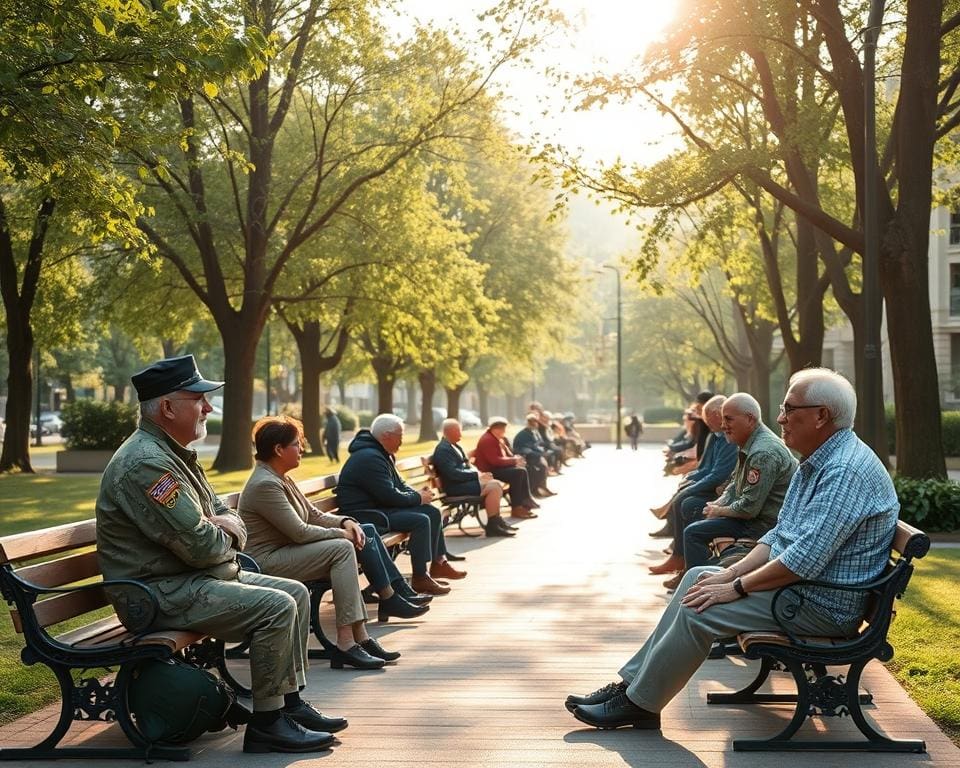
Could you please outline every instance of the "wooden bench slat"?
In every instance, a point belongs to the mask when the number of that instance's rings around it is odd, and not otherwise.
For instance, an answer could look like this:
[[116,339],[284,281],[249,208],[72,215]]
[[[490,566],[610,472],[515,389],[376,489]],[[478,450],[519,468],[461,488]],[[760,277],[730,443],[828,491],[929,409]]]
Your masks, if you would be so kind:
[[78,523],[71,523],[44,529],[14,534],[0,538],[0,563],[15,562],[54,554],[73,549],[96,544],[96,520],[92,519]]
[[44,587],[58,587],[75,583],[100,575],[100,568],[96,550],[92,550],[21,568],[16,571],[19,577],[33,584]]
[[[103,589],[97,588],[54,597],[34,603],[34,613],[40,626],[45,627],[79,616],[83,614],[107,606],[109,602]],[[22,633],[22,621],[18,611],[14,609],[10,612],[17,633]]]

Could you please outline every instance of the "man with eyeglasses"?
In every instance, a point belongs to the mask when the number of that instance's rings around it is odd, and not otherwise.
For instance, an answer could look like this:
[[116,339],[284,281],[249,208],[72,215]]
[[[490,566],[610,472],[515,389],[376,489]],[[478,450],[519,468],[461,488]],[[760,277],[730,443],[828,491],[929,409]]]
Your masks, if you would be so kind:
[[656,627],[639,651],[620,669],[620,679],[584,696],[569,696],[564,704],[580,722],[603,729],[627,726],[644,729],[660,729],[660,712],[685,685],[705,659],[714,640],[749,631],[781,631],[784,626],[797,635],[843,637],[855,634],[866,608],[866,594],[805,586],[784,594],[786,604],[773,617],[772,602],[777,589],[801,581],[817,580],[848,586],[865,585],[880,575],[887,563],[900,507],[891,479],[876,455],[852,431],[857,398],[849,381],[828,369],[808,369],[792,375],[779,418],[785,444],[803,457],[791,481],[776,524],[744,559],[725,569],[707,566],[689,569]]
[[206,435],[206,418],[212,409],[205,396],[224,384],[203,379],[192,355],[160,360],[131,377],[141,405],[139,429],[115,452],[102,477],[96,506],[98,553],[104,580],[135,579],[148,585],[156,601],[139,591],[125,588],[107,589],[122,623],[132,631],[174,629],[199,631],[229,642],[249,641],[254,713],[243,713],[236,723],[248,720],[243,743],[244,752],[312,752],[326,749],[338,742],[331,732],[348,727],[345,719],[325,717],[299,696],[306,681],[306,648],[310,616],[309,594],[301,582],[241,570],[237,556],[246,542],[246,528],[237,514],[225,506],[209,484],[193,450],[187,446]]

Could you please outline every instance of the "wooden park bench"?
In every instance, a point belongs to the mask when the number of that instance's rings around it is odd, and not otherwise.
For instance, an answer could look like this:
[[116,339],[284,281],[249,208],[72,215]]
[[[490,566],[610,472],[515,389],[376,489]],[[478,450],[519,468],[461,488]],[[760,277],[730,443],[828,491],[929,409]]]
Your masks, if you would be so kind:
[[[780,588],[773,601],[773,613],[782,627],[782,632],[744,632],[736,638],[745,658],[761,660],[757,677],[741,691],[708,693],[708,704],[796,703],[793,717],[783,730],[771,738],[759,740],[736,739],[733,743],[734,751],[793,750],[836,750],[849,751],[926,752],[923,740],[893,739],[878,732],[865,718],[861,705],[872,702],[872,696],[860,694],[859,685],[864,667],[872,660],[889,661],[895,653],[886,636],[895,614],[896,600],[902,597],[913,572],[913,559],[925,556],[931,544],[925,533],[901,521],[897,525],[890,562],[881,576],[869,584],[854,587],[815,581],[803,581]],[[804,596],[796,589],[805,585],[868,593],[868,606],[863,623],[854,637],[810,637],[793,635],[780,621],[776,603],[786,593],[802,602]],[[850,715],[866,740],[793,740],[805,719],[814,715],[827,716]],[[797,694],[758,693],[770,671],[790,671],[796,683]],[[827,673],[827,667],[847,667],[846,675]]]
[[[230,675],[225,663],[223,643],[193,631],[170,630],[136,633],[127,630],[113,611],[104,588],[108,583],[144,592],[156,608],[156,599],[146,584],[133,580],[102,581],[96,550],[96,523],[94,519],[0,537],[0,590],[10,606],[14,630],[23,636],[22,660],[26,665],[43,664],[50,668],[58,681],[62,698],[59,719],[49,735],[33,747],[0,749],[0,759],[121,758],[188,760],[191,752],[187,747],[148,745],[138,730],[128,706],[128,689],[137,664],[147,659],[167,659],[176,655],[197,666],[217,669],[222,679],[240,693],[249,692]],[[58,747],[74,720],[116,721],[134,747],[82,746]]]

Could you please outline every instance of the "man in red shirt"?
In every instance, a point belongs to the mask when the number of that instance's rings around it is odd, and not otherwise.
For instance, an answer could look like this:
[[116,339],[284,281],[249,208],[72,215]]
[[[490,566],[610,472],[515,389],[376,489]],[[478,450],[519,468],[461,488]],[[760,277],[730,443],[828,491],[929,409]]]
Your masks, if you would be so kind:
[[512,516],[522,518],[532,518],[538,516],[531,510],[539,507],[531,493],[531,484],[524,458],[513,454],[505,437],[507,421],[504,417],[492,417],[489,422],[488,428],[478,441],[475,453],[475,462],[479,471],[492,473],[494,478],[510,484],[509,492],[513,508]]

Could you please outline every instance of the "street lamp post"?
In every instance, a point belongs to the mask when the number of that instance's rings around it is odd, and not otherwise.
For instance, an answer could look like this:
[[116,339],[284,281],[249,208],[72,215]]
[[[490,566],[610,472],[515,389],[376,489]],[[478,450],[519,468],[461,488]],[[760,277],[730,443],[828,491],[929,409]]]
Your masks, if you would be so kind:
[[880,353],[880,326],[882,306],[879,282],[879,231],[877,201],[878,175],[876,137],[875,90],[875,62],[877,42],[885,8],[885,0],[872,0],[867,27],[864,31],[864,135],[865,146],[863,214],[864,219],[865,250],[863,264],[864,341],[862,374],[863,380],[859,386],[864,417],[861,421],[862,436],[867,444],[877,449],[878,427],[875,416],[879,403],[882,372]]
[[621,278],[620,269],[614,265],[604,264],[602,269],[608,269],[614,272],[616,276],[617,296],[617,312],[616,316],[617,328],[617,370],[615,423],[616,439],[616,450],[622,450],[622,409],[622,325]]

